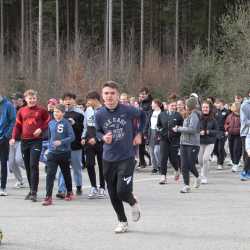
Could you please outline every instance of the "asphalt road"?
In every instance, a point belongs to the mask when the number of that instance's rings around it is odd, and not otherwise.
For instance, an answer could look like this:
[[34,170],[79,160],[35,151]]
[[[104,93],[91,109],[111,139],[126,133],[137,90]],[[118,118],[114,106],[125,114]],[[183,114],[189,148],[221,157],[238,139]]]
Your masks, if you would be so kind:
[[[142,211],[142,218],[138,223],[134,223],[129,220],[129,232],[121,235],[114,234],[113,230],[117,223],[116,217],[108,199],[102,200],[91,200],[87,199],[89,188],[86,171],[83,172],[85,187],[83,195],[70,202],[54,199],[54,205],[49,207],[43,207],[40,202],[34,203],[24,200],[27,189],[17,190],[13,188],[14,181],[12,176],[8,183],[8,197],[0,197],[0,226],[5,234],[0,250],[65,250],[102,249],[107,250],[112,249],[137,250],[142,249],[187,250],[250,250],[250,182],[241,182],[236,174],[231,173],[230,169],[221,171],[211,170],[208,185],[204,185],[188,194],[179,194],[183,182],[175,183],[173,177],[169,176],[169,184],[162,186],[158,184],[159,176],[153,175],[147,169],[136,173],[134,190],[140,202]],[[41,202],[44,194],[45,176],[42,170],[39,195]],[[130,208],[126,206],[127,213],[130,220]]]

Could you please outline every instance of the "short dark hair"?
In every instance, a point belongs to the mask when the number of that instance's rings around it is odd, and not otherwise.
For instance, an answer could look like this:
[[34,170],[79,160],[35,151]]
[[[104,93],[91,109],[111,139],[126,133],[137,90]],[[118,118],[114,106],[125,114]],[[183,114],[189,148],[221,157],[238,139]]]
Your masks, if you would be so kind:
[[65,100],[66,98],[70,98],[75,100],[76,99],[76,95],[70,92],[67,92],[63,94],[62,99]]
[[150,93],[149,88],[145,87],[142,87],[139,91],[139,93],[146,92],[144,93],[149,94]]
[[113,81],[108,81],[104,83],[102,88],[108,87],[113,89],[117,89],[115,90],[119,91],[119,84],[117,82]]
[[99,93],[96,91],[90,91],[92,92],[88,92],[86,96],[87,101],[89,99],[94,99],[100,101],[101,98],[100,97]]
[[62,104],[58,104],[53,108],[59,110],[63,113],[65,113],[65,106]]

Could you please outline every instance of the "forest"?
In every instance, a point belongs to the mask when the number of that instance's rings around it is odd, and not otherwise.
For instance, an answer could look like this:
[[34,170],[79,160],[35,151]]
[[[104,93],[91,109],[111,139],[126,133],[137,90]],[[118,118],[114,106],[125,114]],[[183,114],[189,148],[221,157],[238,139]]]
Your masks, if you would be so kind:
[[59,97],[66,89],[76,93],[82,98],[91,89],[99,89],[105,80],[111,79],[120,83],[122,90],[134,95],[141,86],[148,86],[157,97],[166,98],[172,91],[180,95],[186,95],[192,91],[196,92],[202,95],[213,95],[228,98],[237,93],[242,94],[250,87],[250,3],[246,0],[114,0],[0,0],[0,91],[7,95],[15,91],[21,91],[31,87],[39,91],[41,100],[51,97]]

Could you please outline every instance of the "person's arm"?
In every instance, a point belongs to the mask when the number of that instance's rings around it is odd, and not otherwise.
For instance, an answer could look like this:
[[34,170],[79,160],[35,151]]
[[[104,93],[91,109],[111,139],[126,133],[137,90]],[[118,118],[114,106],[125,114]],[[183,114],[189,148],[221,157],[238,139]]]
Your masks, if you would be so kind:
[[22,127],[23,123],[22,116],[22,109],[20,109],[17,114],[16,120],[13,130],[12,135],[12,139],[16,140],[16,139],[20,137],[22,132]]
[[7,113],[9,126],[6,132],[5,136],[7,139],[11,138],[11,133],[12,135],[13,128],[15,124],[16,117],[16,113],[15,109],[13,105],[9,105],[8,108]]
[[75,140],[75,135],[71,124],[69,123],[71,122],[66,121],[65,123],[66,127],[67,135],[65,138],[61,140],[61,145],[69,144]]
[[199,129],[199,118],[197,114],[195,115],[192,114],[190,118],[190,122],[188,127],[177,127],[177,132],[185,133],[190,134],[195,134],[199,132],[198,127]]
[[214,118],[213,122],[213,126],[212,129],[208,130],[207,129],[207,134],[212,137],[215,137],[218,133],[219,128],[216,120]]
[[100,114],[98,114],[99,110],[96,114],[95,119],[96,135],[97,139],[100,141],[102,140],[104,135],[105,135],[102,127],[102,123]]
[[48,128],[48,124],[50,120],[51,119],[49,114],[47,110],[43,109],[42,112],[42,118],[43,122],[40,128],[43,132],[44,131]]

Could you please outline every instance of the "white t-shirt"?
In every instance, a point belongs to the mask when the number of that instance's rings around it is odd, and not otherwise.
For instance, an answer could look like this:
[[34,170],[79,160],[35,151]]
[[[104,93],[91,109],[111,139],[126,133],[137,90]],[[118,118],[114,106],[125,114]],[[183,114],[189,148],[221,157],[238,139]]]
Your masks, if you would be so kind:
[[157,125],[157,123],[158,117],[161,112],[161,110],[157,110],[159,111],[153,111],[152,115],[150,119],[151,119],[151,129],[156,129]]

